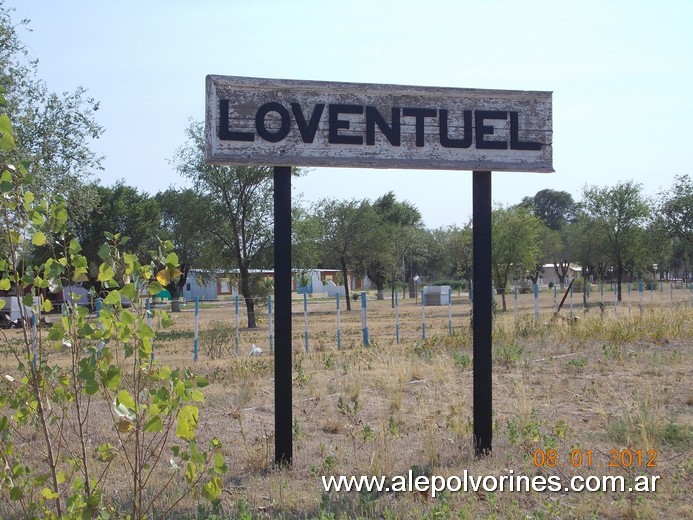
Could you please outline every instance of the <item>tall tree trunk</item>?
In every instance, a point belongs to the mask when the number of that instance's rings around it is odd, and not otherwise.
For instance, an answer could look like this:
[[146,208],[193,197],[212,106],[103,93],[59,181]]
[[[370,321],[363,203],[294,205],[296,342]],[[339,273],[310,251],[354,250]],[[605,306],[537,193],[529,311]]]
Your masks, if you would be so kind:
[[170,282],[166,287],[171,297],[171,312],[181,312],[180,302],[179,299],[184,287],[187,282],[187,277],[189,273],[190,267],[188,264],[181,264],[181,269],[182,273],[178,280]]
[[351,311],[351,301],[349,291],[349,282],[346,262],[343,256],[340,260],[341,268],[344,282],[345,294],[347,306],[347,311]]
[[617,300],[619,303],[622,302],[622,285],[623,271],[623,267],[621,263],[619,262],[617,266]]
[[240,271],[241,293],[245,301],[248,320],[248,329],[256,328],[256,321],[253,296],[250,283],[249,270],[247,266],[241,266],[239,270]]

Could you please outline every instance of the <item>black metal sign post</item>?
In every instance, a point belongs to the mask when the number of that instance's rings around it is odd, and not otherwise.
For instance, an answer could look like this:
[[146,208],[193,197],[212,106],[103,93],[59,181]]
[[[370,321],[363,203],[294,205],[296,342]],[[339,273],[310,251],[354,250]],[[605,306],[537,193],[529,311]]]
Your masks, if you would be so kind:
[[473,421],[475,452],[478,457],[490,454],[492,447],[492,278],[492,268],[491,264],[492,250],[491,233],[492,229],[491,220],[492,214],[491,171],[473,171],[473,286],[474,290],[473,307]]
[[288,465],[292,463],[292,359],[291,340],[292,336],[291,281],[291,167],[274,167],[274,283],[275,305],[275,350],[274,354],[275,384],[275,464],[280,465]]

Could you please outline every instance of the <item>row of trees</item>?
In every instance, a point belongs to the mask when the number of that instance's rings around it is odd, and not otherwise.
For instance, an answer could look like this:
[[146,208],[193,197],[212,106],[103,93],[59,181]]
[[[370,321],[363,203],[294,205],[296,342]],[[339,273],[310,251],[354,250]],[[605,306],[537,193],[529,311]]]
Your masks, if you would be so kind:
[[[679,176],[672,187],[651,201],[637,183],[623,182],[610,187],[584,187],[582,201],[576,203],[567,192],[544,190],[514,206],[497,206],[493,212],[493,280],[505,306],[504,292],[511,284],[536,282],[545,264],[551,264],[561,285],[566,281],[571,263],[581,266],[586,278],[616,281],[620,301],[622,283],[628,279],[648,278],[655,263],[661,276],[689,279],[693,249],[691,211],[693,204],[693,183],[688,176]],[[180,261],[182,276],[170,279],[168,288],[175,301],[191,267],[235,274],[248,311],[250,328],[255,326],[254,307],[259,288],[252,270],[272,268],[272,174],[269,168],[207,166],[200,159],[196,166],[190,160],[175,163],[193,182],[193,188],[168,190],[149,196],[121,183],[111,187],[93,186],[98,202],[83,219],[74,219],[73,228],[92,264],[96,265],[106,229],[132,237],[134,252],[144,256],[155,247],[157,237],[173,241]],[[324,199],[310,206],[297,204],[293,213],[293,267],[297,269],[339,268],[349,298],[349,272],[368,276],[377,288],[379,299],[418,273],[426,276],[427,281],[472,278],[472,224],[427,230],[416,207],[389,192],[375,199],[351,200]],[[177,157],[189,157],[190,149],[184,147]]]
[[[24,163],[39,197],[64,197],[68,202],[69,230],[80,242],[90,266],[89,275],[96,282],[105,232],[131,237],[128,246],[141,258],[155,257],[159,239],[173,241],[181,267],[165,281],[175,303],[191,268],[237,273],[237,282],[248,312],[249,327],[255,327],[255,301],[261,287],[252,270],[272,267],[273,251],[272,169],[267,167],[224,167],[204,164],[202,123],[192,122],[186,130],[186,140],[170,162],[190,188],[166,190],[151,196],[121,182],[107,188],[88,176],[101,168],[101,159],[90,150],[90,143],[104,132],[94,118],[98,105],[82,88],[60,94],[51,92],[37,75],[37,63],[29,57],[6,10],[0,5],[0,82],[8,87],[6,114],[12,119],[15,129],[12,146],[0,141],[0,160],[5,164]],[[610,187],[585,186],[580,202],[564,191],[543,190],[513,206],[497,206],[493,213],[493,270],[495,286],[502,295],[511,283],[537,280],[542,264],[554,264],[557,277],[564,283],[570,263],[581,265],[586,276],[603,279],[611,272],[620,287],[625,278],[650,272],[649,265],[658,264],[660,273],[685,278],[689,277],[693,230],[693,182],[684,174],[667,190],[649,199],[637,183],[622,182]],[[392,191],[374,199],[352,200],[324,199],[313,205],[295,203],[293,218],[293,266],[298,269],[339,268],[348,294],[348,272],[367,275],[377,287],[379,297],[420,273],[428,281],[444,279],[471,279],[472,224],[426,229],[414,204],[398,200]],[[48,240],[34,254],[47,256],[52,241]]]

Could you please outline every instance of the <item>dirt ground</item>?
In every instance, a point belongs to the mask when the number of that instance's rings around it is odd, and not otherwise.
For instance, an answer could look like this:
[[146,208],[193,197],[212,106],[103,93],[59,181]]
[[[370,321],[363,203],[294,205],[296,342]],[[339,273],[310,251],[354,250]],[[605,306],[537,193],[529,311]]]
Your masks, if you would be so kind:
[[[254,518],[692,518],[693,370],[693,292],[665,291],[627,294],[620,306],[613,305],[613,293],[606,292],[602,311],[599,293],[592,293],[590,312],[583,312],[581,294],[566,300],[560,316],[573,319],[550,319],[555,305],[553,294],[542,294],[539,321],[535,320],[532,295],[519,295],[516,313],[513,295],[507,297],[507,311],[495,314],[493,349],[494,436],[492,456],[475,459],[472,441],[472,346],[467,295],[454,293],[452,307],[423,307],[413,299],[399,299],[399,344],[396,340],[395,313],[390,300],[376,301],[370,294],[367,308],[370,346],[363,346],[361,302],[354,302],[350,313],[341,305],[341,344],[337,349],[337,319],[334,300],[308,299],[308,353],[305,347],[303,300],[296,297],[292,311],[294,463],[288,468],[274,468],[274,370],[266,308],[259,309],[259,327],[248,331],[243,308],[239,317],[238,356],[233,302],[204,302],[199,309],[198,361],[193,361],[195,312],[191,303],[174,316],[175,325],[158,335],[154,348],[157,361],[171,367],[186,367],[209,379],[199,425],[200,437],[219,437],[229,469],[225,477],[220,516]],[[508,475],[559,476],[564,484],[573,476],[623,475],[631,484],[637,475],[659,476],[655,492],[569,492],[505,491],[485,492],[406,493],[324,492],[321,475],[407,475],[410,469],[414,475],[462,476],[465,470],[473,476]],[[226,340],[212,346],[209,331],[223,329]],[[4,370],[12,370],[12,361],[6,354],[0,358]],[[259,357],[248,356],[253,344],[264,350]]]

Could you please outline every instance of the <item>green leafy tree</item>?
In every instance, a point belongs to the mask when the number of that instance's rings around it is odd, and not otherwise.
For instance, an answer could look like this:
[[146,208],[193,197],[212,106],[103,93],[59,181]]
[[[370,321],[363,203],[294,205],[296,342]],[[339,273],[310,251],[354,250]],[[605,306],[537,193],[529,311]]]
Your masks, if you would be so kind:
[[583,191],[583,210],[593,225],[589,232],[602,235],[606,240],[606,253],[616,273],[618,301],[622,301],[622,281],[627,270],[635,269],[639,263],[644,262],[649,252],[648,245],[645,239],[645,228],[651,217],[650,203],[643,194],[641,185],[630,181],[619,183],[612,187],[585,187]]
[[369,243],[362,250],[362,263],[365,267],[366,273],[376,286],[378,299],[383,299],[383,293],[385,285],[389,280],[394,290],[394,282],[398,272],[401,268],[404,255],[406,251],[404,242],[412,236],[412,231],[422,227],[421,215],[414,205],[405,201],[397,201],[394,192],[389,192],[375,200],[372,206],[374,217],[371,224],[372,228],[369,234]]
[[171,296],[171,312],[180,312],[180,296],[187,281],[190,270],[194,265],[199,268],[214,267],[205,264],[205,260],[210,256],[206,252],[213,247],[207,240],[208,236],[200,231],[206,224],[205,212],[200,209],[208,206],[208,200],[191,189],[178,190],[174,189],[169,189],[159,193],[154,197],[159,206],[161,217],[161,237],[173,243],[180,262],[179,270],[162,279],[164,287],[168,290]]
[[131,240],[132,250],[139,258],[146,258],[151,250],[156,249],[160,226],[160,208],[156,200],[149,195],[119,181],[113,187],[92,186],[97,195],[96,204],[80,223],[74,222],[70,214],[71,229],[80,243],[91,268],[89,273],[93,280],[97,275],[97,269],[102,260],[99,255],[106,233],[118,234]]
[[539,241],[543,226],[541,221],[524,208],[516,206],[517,207],[499,207],[492,211],[492,269],[495,286],[502,297],[502,309],[507,311],[505,293],[512,275],[521,276],[528,271],[533,273],[540,258],[541,251]]
[[349,271],[357,272],[358,262],[364,249],[369,242],[368,237],[372,230],[373,212],[368,202],[355,200],[341,201],[330,199],[323,199],[315,206],[314,216],[321,235],[316,239],[323,254],[322,263],[326,265],[336,265],[340,268],[344,285],[347,305],[347,310],[351,311],[351,302],[349,296]]
[[220,166],[206,164],[204,158],[204,128],[201,122],[192,122],[186,131],[187,142],[175,152],[174,164],[180,175],[192,181],[194,191],[208,202],[202,211],[205,221],[199,231],[205,240],[216,245],[215,250],[207,250],[210,259],[218,262],[217,269],[238,269],[240,291],[245,301],[249,328],[256,328],[255,295],[254,288],[258,286],[257,281],[253,280],[252,270],[268,267],[273,246],[273,171],[271,167],[242,166]]
[[[0,175],[0,231],[5,246],[0,257],[0,291],[12,290],[21,303],[20,340],[2,336],[3,350],[17,361],[0,382],[0,516],[18,518],[91,518],[168,516],[174,507],[191,494],[218,501],[226,468],[219,443],[213,439],[208,449],[198,444],[196,433],[206,380],[186,371],[172,370],[153,359],[153,343],[158,328],[171,325],[169,315],[160,311],[152,318],[139,303],[139,294],[154,294],[162,288],[156,281],[163,271],[175,269],[178,261],[169,242],[161,245],[162,255],[142,265],[134,254],[124,251],[121,235],[107,233],[108,240],[99,250],[98,278],[104,307],[95,321],[84,306],[66,302],[60,317],[44,335],[36,325],[36,315],[54,310],[48,294],[87,279],[88,264],[78,241],[67,234],[68,213],[62,200],[39,199],[31,190],[32,179],[24,164],[7,164]],[[7,114],[0,114],[0,147],[13,148],[12,125]],[[58,241],[56,256],[37,262],[33,249],[44,246],[48,236]],[[171,467],[169,477],[160,481],[152,477],[166,461]],[[122,308],[122,296],[134,301],[132,308]]]
[[98,102],[88,96],[85,88],[79,87],[70,92],[55,93],[38,77],[38,60],[32,58],[19,37],[18,30],[28,25],[28,20],[22,20],[16,25],[11,18],[11,11],[0,2],[0,82],[7,90],[5,112],[12,119],[16,144],[12,149],[0,149],[0,164],[23,164],[34,180],[34,191],[38,196],[59,194],[69,200],[71,215],[81,215],[93,206],[95,193],[84,185],[86,179],[101,167],[102,158],[89,149],[91,142],[103,133],[103,128],[95,121],[95,114],[99,107]]
[[577,215],[578,206],[571,195],[568,192],[549,189],[539,190],[533,197],[524,197],[520,205],[528,209],[548,227],[554,230],[561,230],[566,224],[574,221]]
[[671,236],[687,242],[693,245],[693,180],[687,175],[676,176],[673,184],[669,191],[660,193],[658,208],[658,214],[663,228],[666,229]]

